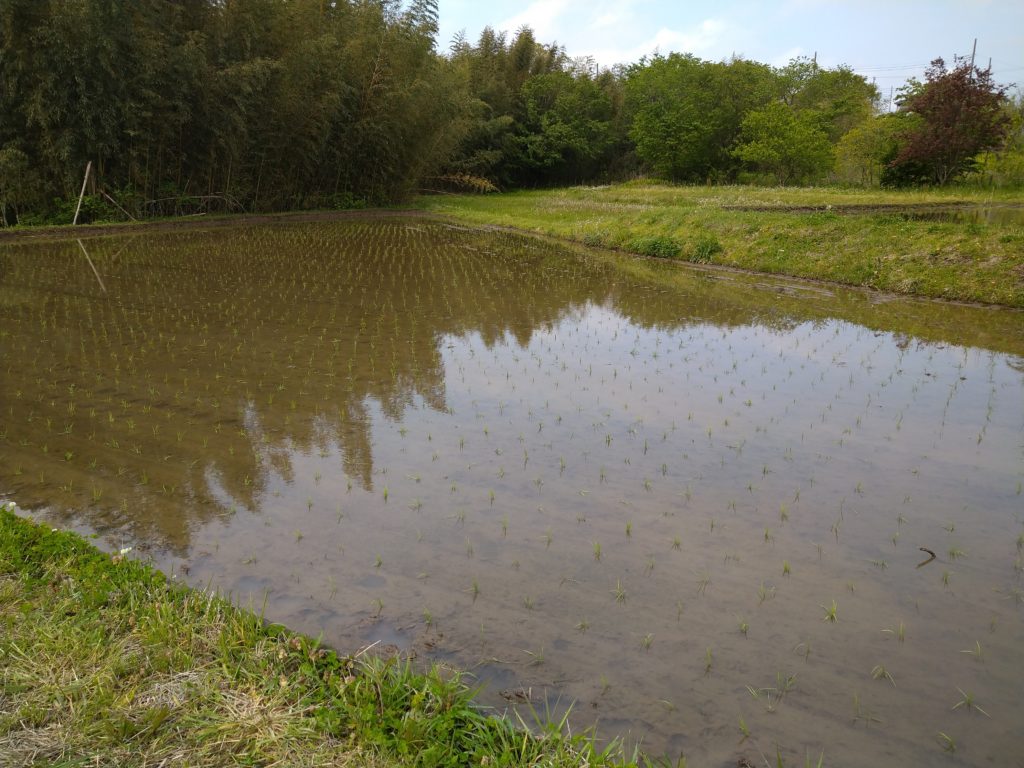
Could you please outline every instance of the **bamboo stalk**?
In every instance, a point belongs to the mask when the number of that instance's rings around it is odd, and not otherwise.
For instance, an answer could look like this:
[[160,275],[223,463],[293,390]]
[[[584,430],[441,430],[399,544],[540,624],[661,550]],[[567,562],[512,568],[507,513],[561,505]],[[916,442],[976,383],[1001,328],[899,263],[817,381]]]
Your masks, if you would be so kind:
[[91,159],[87,164],[78,202],[73,222],[73,226],[77,224],[81,206],[86,188],[87,183],[91,169]]

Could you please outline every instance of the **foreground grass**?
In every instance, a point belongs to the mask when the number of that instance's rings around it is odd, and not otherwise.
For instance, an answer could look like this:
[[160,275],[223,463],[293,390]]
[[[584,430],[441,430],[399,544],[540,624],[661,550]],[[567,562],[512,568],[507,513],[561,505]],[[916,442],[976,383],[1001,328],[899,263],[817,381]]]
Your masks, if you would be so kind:
[[623,757],[613,747],[599,753],[588,740],[562,736],[564,724],[547,724],[531,735],[474,708],[470,692],[458,676],[438,669],[418,675],[408,663],[361,655],[345,657],[216,597],[168,581],[162,574],[134,561],[104,555],[73,533],[55,531],[16,516],[7,507],[0,509],[0,766],[121,766],[336,766],[349,767],[420,766],[607,765]]
[[477,196],[424,197],[419,200],[420,207],[472,224],[514,227],[599,246],[761,272],[809,278],[926,297],[1024,307],[1024,227],[953,221],[910,220],[885,209],[890,206],[1024,203],[1020,193],[961,190],[903,191],[736,187],[681,187],[634,182],[606,187],[586,187]]

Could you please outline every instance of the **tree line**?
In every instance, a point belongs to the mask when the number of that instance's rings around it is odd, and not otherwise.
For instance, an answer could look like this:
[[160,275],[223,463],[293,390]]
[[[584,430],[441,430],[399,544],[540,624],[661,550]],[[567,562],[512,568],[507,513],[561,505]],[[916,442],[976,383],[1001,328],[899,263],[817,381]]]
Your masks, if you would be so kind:
[[877,88],[847,67],[825,68],[803,58],[779,68],[740,58],[714,62],[675,52],[608,69],[537,40],[527,27],[510,36],[487,28],[474,43],[459,35],[446,51],[437,51],[437,0],[0,0],[0,213],[5,223],[70,219],[87,161],[93,163],[84,218],[168,215],[219,210],[262,210],[380,205],[402,199],[416,190],[484,190],[608,181],[646,174],[686,183],[763,182],[783,184],[838,180],[856,183],[945,184],[982,167],[989,176],[1019,183],[1024,179],[1021,107],[987,72],[960,61],[951,70],[936,60],[923,81],[907,83],[898,113],[881,114]]

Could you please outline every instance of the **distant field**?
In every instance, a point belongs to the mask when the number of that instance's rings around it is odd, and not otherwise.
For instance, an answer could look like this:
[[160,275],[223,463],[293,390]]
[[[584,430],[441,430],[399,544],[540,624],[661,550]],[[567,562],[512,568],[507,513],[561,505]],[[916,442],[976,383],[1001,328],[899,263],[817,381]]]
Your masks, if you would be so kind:
[[[474,224],[515,227],[598,246],[701,263],[829,281],[918,296],[1024,307],[1024,210],[1024,196],[1017,192],[964,190],[894,191],[823,188],[683,187],[634,182],[619,185],[481,195],[422,197],[420,207]],[[961,211],[966,207],[987,206],[987,212]]]

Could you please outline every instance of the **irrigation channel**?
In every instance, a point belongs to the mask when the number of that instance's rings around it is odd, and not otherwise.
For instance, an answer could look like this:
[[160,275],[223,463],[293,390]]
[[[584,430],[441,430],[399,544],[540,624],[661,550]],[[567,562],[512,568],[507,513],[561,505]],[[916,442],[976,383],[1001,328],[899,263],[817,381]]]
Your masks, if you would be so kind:
[[429,219],[393,217],[0,244],[0,492],[50,523],[96,533],[101,547],[124,548],[198,588],[213,588],[342,650],[374,643],[471,671],[483,687],[480,701],[498,710],[572,711],[571,724],[697,765],[735,765],[742,756],[816,760],[823,750],[826,765],[1017,765],[1024,742],[1024,584],[1024,314],[1014,311],[892,299],[861,292],[651,262],[640,276],[630,260],[505,232],[476,231]]

